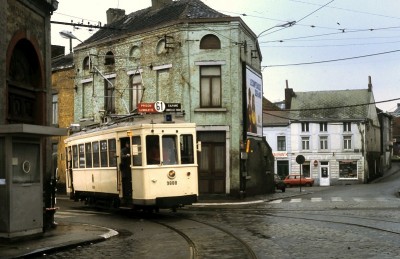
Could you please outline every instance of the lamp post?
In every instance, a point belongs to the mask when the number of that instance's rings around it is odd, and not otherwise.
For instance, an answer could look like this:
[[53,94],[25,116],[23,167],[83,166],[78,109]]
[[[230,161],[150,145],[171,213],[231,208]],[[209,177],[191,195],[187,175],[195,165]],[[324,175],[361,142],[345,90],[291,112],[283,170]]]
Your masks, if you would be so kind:
[[295,23],[296,25],[296,21],[291,21],[289,22],[288,22],[284,24],[274,26],[265,30],[258,34],[257,38],[258,38],[264,33],[274,28],[281,27],[281,28],[285,28],[293,26]]
[[75,39],[79,41],[79,42],[83,42],[79,39],[69,31],[64,30],[60,32],[59,33],[61,37],[69,39],[70,43],[70,53],[72,53],[72,39]]

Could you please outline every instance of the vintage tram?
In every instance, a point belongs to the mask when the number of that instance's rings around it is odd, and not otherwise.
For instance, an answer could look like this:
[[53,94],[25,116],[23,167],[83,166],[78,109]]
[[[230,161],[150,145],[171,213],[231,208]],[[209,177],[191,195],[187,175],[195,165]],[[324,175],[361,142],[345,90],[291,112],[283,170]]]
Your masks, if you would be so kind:
[[161,118],[157,123],[154,119],[134,118],[133,121],[114,123],[80,131],[72,134],[65,140],[67,157],[67,165],[66,176],[67,191],[72,199],[76,201],[84,201],[89,204],[107,204],[116,207],[130,207],[136,209],[145,209],[176,208],[191,204],[197,201],[198,195],[197,151],[201,149],[200,143],[196,143],[196,127],[194,123],[175,123]]

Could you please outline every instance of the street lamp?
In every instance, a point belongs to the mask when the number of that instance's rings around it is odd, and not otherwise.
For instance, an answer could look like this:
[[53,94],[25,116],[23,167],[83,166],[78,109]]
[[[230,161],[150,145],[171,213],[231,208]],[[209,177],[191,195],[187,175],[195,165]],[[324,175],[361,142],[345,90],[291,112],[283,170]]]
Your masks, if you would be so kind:
[[284,24],[274,26],[265,30],[260,33],[259,34],[257,37],[258,38],[264,33],[274,28],[279,27],[285,28],[293,26],[295,23],[296,25],[296,21],[291,21],[289,22],[288,22]]
[[60,32],[59,31],[60,36],[64,38],[66,38],[70,40],[70,53],[72,53],[72,39],[75,39],[79,41],[79,42],[83,42],[79,39],[69,31],[64,30]]

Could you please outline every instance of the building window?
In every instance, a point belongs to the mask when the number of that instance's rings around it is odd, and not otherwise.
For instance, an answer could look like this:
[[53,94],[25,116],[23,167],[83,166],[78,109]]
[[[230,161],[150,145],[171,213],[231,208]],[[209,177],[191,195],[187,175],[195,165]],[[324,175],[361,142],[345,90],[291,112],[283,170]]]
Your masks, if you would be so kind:
[[82,117],[84,118],[89,118],[92,113],[93,115],[92,110],[93,110],[92,103],[93,98],[92,83],[90,82],[88,83],[83,83],[82,86]]
[[91,65],[89,56],[86,56],[83,61],[83,70],[89,70]]
[[328,148],[328,137],[326,136],[321,136],[320,139],[320,149],[323,150],[327,150]]
[[278,136],[277,139],[277,150],[280,151],[286,151],[286,143],[285,136]]
[[343,149],[346,150],[350,150],[352,149],[351,140],[351,136],[344,136],[343,139]]
[[302,150],[309,150],[310,148],[310,138],[308,137],[302,137]]
[[115,95],[114,90],[115,78],[111,78],[109,79],[105,79],[104,81],[105,87],[104,94],[105,98],[104,103],[104,109],[108,114],[111,113],[115,113]]
[[339,161],[339,178],[344,179],[356,179],[358,178],[357,173],[357,161]]
[[303,122],[301,123],[302,131],[303,132],[309,132],[309,123],[307,122]]
[[321,123],[320,124],[320,132],[327,132],[327,122],[323,122]]
[[201,84],[200,89],[201,87],[200,98],[200,106],[203,108],[212,108],[221,107],[221,66],[204,66],[200,68],[200,78]]
[[58,94],[53,94],[52,97],[52,124],[56,125],[57,123],[58,125],[58,105],[59,107],[58,100]]
[[210,34],[203,37],[200,42],[200,49],[219,49],[221,48],[221,44],[219,39],[217,36]]
[[109,51],[110,52],[107,52],[105,57],[105,61],[104,65],[113,65],[115,64],[115,60],[113,52]]
[[129,105],[130,112],[132,112],[136,110],[138,105],[138,103],[140,103],[142,96],[143,92],[142,85],[142,79],[140,74],[134,74],[136,75],[131,75],[130,83],[131,83],[129,94],[130,98]]
[[351,122],[344,122],[343,125],[343,131],[346,132],[351,132]]

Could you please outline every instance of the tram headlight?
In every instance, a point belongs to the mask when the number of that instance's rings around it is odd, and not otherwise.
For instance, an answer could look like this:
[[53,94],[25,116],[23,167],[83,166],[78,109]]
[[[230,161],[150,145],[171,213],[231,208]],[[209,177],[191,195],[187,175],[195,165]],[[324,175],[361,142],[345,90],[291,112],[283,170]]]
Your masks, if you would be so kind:
[[176,175],[176,172],[174,170],[170,170],[168,173],[168,175],[167,175],[169,179],[174,179]]

